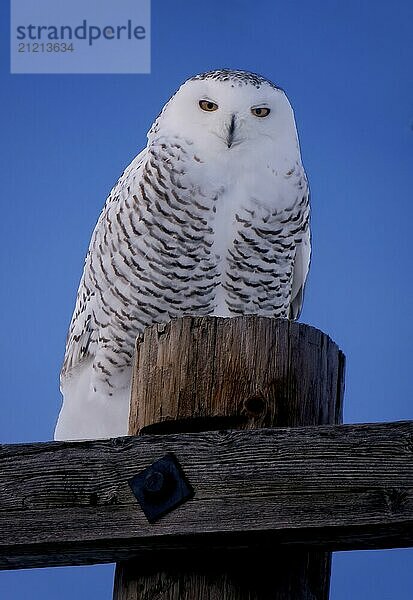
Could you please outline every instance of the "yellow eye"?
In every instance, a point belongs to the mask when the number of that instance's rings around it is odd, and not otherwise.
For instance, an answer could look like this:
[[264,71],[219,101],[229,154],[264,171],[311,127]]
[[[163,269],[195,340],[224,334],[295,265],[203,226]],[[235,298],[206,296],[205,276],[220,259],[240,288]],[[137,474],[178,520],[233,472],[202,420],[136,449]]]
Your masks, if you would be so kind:
[[215,103],[211,101],[207,100],[200,100],[199,103],[200,108],[205,111],[210,112],[215,111],[218,109],[218,105]]
[[269,108],[263,107],[257,107],[255,108],[251,108],[251,113],[255,116],[260,117],[264,117],[268,116],[270,112],[271,112]]

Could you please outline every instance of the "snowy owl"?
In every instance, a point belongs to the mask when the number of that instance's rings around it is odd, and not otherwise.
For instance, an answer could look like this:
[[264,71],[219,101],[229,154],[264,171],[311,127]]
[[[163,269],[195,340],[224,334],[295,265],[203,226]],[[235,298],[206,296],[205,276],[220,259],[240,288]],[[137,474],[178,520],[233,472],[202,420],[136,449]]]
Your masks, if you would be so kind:
[[132,363],[135,339],[146,326],[186,315],[211,315],[227,317],[248,314],[295,319],[299,316],[310,258],[309,203],[307,179],[302,165],[293,111],[284,91],[263,77],[249,72],[233,70],[216,70],[195,76],[185,81],[164,107],[149,131],[147,146],[128,166],[109,195],[91,238],[68,335],[61,379],[63,402],[55,432],[55,439],[83,439],[127,435]]

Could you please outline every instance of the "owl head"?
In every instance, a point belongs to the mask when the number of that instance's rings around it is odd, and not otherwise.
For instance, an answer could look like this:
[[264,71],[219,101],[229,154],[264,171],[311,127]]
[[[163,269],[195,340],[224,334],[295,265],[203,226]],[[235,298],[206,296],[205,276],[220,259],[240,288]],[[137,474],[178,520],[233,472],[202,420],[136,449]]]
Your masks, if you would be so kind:
[[234,70],[216,70],[197,75],[185,81],[164,107],[148,134],[149,142],[154,141],[162,137],[182,137],[194,144],[198,150],[211,154],[225,155],[266,150],[270,152],[281,152],[291,158],[298,153],[298,142],[293,111],[284,91],[260,75],[244,71]]

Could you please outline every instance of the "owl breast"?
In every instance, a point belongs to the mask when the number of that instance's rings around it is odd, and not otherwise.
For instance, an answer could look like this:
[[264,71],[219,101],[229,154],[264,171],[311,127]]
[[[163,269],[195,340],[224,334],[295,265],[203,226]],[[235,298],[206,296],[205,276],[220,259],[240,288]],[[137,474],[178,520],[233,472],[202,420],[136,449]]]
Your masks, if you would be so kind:
[[[268,168],[251,172],[244,168],[242,178],[234,174],[241,169],[235,154],[233,161],[206,162],[191,144],[178,139],[160,140],[149,147],[145,156],[131,164],[112,191],[93,234],[78,297],[80,302],[77,312],[90,311],[82,320],[91,324],[87,343],[92,355],[96,389],[108,387],[118,388],[129,384],[130,366],[136,337],[146,326],[188,314],[226,316],[241,314],[258,314],[277,317],[288,317],[290,305],[296,247],[308,227],[308,208],[304,176],[301,167],[294,165],[281,177],[277,192],[277,175]],[[70,335],[75,336],[77,318],[75,313]],[[262,190],[271,189],[271,182],[275,192],[265,195]],[[276,199],[281,187],[288,192]]]
[[155,289],[160,283],[162,288],[155,290],[160,296],[165,314],[170,318],[187,314],[226,316],[251,313],[277,317],[289,317],[294,263],[296,247],[308,232],[308,202],[306,181],[302,167],[299,163],[282,165],[277,171],[267,163],[249,164],[251,157],[238,151],[207,160],[190,144],[176,139],[174,143],[159,143],[150,149],[148,161],[143,167],[141,193],[147,215],[142,219],[147,231],[141,238],[150,241],[154,253],[151,263],[152,271],[145,276]]

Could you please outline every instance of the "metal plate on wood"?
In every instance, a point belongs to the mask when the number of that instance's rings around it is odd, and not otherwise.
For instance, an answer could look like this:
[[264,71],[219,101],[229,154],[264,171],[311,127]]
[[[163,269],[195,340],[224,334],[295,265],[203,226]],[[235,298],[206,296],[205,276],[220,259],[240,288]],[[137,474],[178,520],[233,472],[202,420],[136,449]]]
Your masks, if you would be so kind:
[[158,460],[141,472],[133,477],[128,482],[144,513],[150,523],[154,523],[164,515],[194,496],[194,491],[187,480],[177,459],[172,453],[169,453],[162,458]]

